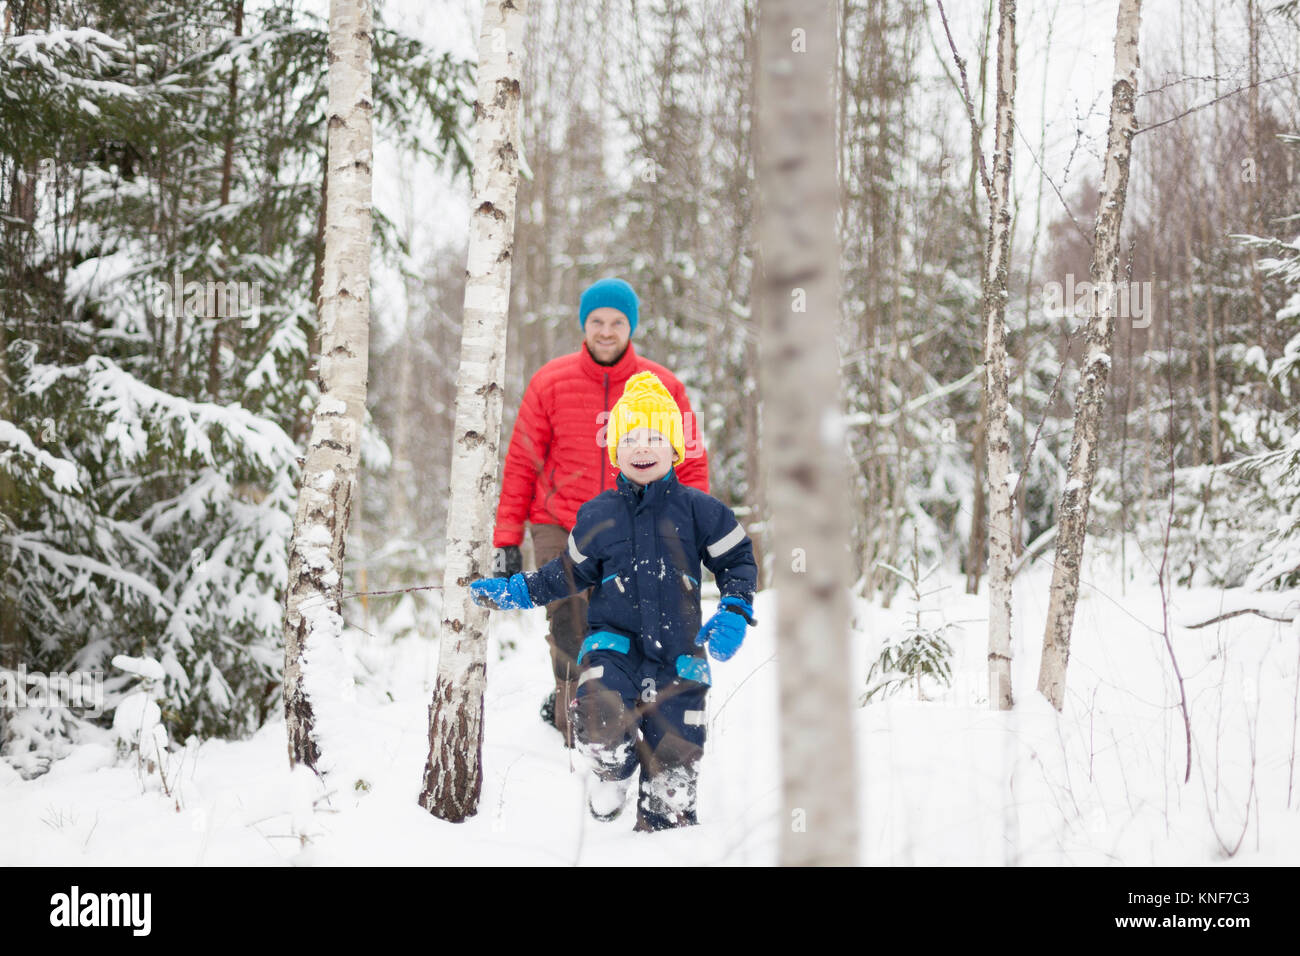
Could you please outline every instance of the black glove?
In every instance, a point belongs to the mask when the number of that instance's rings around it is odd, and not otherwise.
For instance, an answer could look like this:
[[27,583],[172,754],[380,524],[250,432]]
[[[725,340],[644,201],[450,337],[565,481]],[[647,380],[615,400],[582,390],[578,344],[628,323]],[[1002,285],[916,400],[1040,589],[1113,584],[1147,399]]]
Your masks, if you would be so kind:
[[494,555],[493,568],[493,576],[498,578],[509,577],[522,571],[522,556],[519,546],[508,546],[496,550]]

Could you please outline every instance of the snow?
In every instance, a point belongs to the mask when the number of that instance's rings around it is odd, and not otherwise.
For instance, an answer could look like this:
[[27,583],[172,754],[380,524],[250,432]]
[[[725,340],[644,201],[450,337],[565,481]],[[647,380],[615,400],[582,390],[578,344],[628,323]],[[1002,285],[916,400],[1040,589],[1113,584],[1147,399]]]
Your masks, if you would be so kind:
[[[38,465],[50,471],[55,488],[62,491],[82,491],[77,475],[77,468],[73,462],[53,455],[43,449],[37,447],[28,435],[11,422],[0,419],[0,445],[6,445],[17,450],[18,454],[31,459]],[[0,449],[0,465],[12,453]]]
[[[226,406],[208,402],[195,402],[163,392],[140,381],[108,357],[95,354],[78,367],[66,368],[35,366],[29,378],[29,392],[38,396],[62,377],[85,376],[88,405],[109,420],[104,437],[117,445],[124,460],[130,463],[149,452],[145,421],[161,431],[171,427],[178,435],[183,454],[198,456],[206,465],[215,466],[211,433],[218,432],[259,464],[271,470],[297,454],[293,441],[276,424],[234,404]],[[12,428],[0,433],[0,440],[26,447]],[[60,473],[54,461],[37,458],[40,463],[55,470],[57,483]]]
[[116,655],[112,661],[113,666],[132,674],[151,680],[162,681],[165,677],[165,672],[161,664],[152,658],[147,657],[139,658],[130,657],[126,655]]
[[167,733],[161,722],[161,709],[148,692],[139,691],[124,698],[114,710],[113,730],[121,746],[129,750],[134,749],[143,760],[167,759]]
[[323,396],[318,403],[317,414],[322,415],[342,415],[347,413],[347,407],[345,402],[333,396]]
[[90,571],[122,588],[138,592],[152,602],[166,607],[170,606],[156,586],[136,573],[82,555],[65,553],[42,543],[30,535],[15,533],[6,536],[5,541],[7,545],[29,551],[42,559],[63,576],[71,577],[73,571]]
[[[0,865],[561,864],[606,865],[773,864],[780,837],[775,593],[763,591],[754,601],[759,622],[734,660],[714,667],[708,709],[709,735],[699,779],[699,827],[650,835],[633,833],[633,800],[614,823],[595,822],[586,811],[586,773],[536,713],[551,674],[540,611],[492,615],[479,815],[457,826],[434,819],[415,804],[427,750],[427,711],[437,664],[436,642],[425,636],[390,638],[373,620],[308,645],[306,676],[316,704],[325,777],[287,767],[283,721],[279,715],[246,741],[193,741],[172,748],[161,771],[115,749],[162,731],[155,702],[141,691],[119,705],[111,731],[79,745],[49,773],[28,782],[0,767]],[[907,693],[855,710],[862,861],[881,865],[1201,865],[1224,862],[1242,827],[1253,780],[1250,826],[1232,862],[1265,865],[1300,863],[1300,818],[1286,808],[1296,680],[1295,627],[1245,615],[1196,631],[1174,626],[1174,646],[1185,678],[1194,733],[1192,781],[1184,785],[1184,737],[1155,588],[1086,575],[1078,607],[1065,712],[1059,715],[1034,691],[1051,568],[1043,563],[1018,576],[1013,634],[1015,709],[1003,714],[987,710],[985,596],[967,596],[956,577],[925,600],[952,624],[954,687],[924,702]],[[906,624],[909,609],[854,599],[854,695],[885,638]],[[1170,619],[1193,624],[1237,605],[1294,610],[1294,598],[1201,588],[1175,590]],[[1109,574],[1104,554],[1091,564]]]

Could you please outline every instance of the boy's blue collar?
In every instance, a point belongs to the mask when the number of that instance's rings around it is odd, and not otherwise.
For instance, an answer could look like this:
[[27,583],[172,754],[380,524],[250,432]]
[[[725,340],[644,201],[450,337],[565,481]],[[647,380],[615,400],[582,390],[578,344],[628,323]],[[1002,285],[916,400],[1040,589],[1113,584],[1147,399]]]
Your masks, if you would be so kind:
[[617,487],[623,495],[637,501],[651,502],[661,497],[678,483],[675,467],[671,466],[663,477],[645,485],[641,485],[628,479],[620,472],[617,478]]

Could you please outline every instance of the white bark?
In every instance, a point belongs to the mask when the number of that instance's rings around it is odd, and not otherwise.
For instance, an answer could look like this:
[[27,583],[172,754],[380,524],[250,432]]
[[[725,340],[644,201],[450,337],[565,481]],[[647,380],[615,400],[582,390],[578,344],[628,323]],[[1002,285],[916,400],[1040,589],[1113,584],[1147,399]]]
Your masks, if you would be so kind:
[[497,478],[507,321],[520,150],[518,132],[526,0],[486,0],[480,37],[472,205],[455,421],[443,591],[443,616],[437,681],[430,710],[430,747],[419,804],[443,820],[460,821],[476,812],[481,786],[481,756],[487,613],[472,602],[468,582],[488,574]]
[[1005,328],[1010,241],[1010,184],[1014,130],[1013,123],[1016,74],[1015,24],[1016,0],[1001,0],[997,56],[997,89],[995,143],[990,190],[990,224],[986,252],[983,297],[987,410],[985,443],[989,489],[988,538],[989,570],[989,645],[988,650],[990,707],[1002,710],[1010,709],[1013,703],[1011,679],[1011,620],[1013,544],[1013,489],[1009,483],[1011,446],[1008,419],[1008,379]]
[[289,554],[289,580],[286,594],[284,695],[291,764],[302,762],[315,768],[320,751],[312,737],[314,715],[303,682],[304,650],[309,642],[336,639],[342,630],[340,600],[343,577],[344,542],[357,479],[367,383],[371,220],[372,109],[371,94],[371,0],[332,0],[330,11],[327,198],[322,285],[320,295],[320,397],[313,418]]
[[[1057,710],[1063,709],[1069,648],[1089,506],[1090,492],[1095,472],[1106,381],[1110,365],[1114,296],[1102,296],[1096,314],[1088,318],[1082,374],[1076,397],[1075,421],[1065,488],[1058,509],[1059,530],[1038,688]],[[1137,128],[1135,113],[1141,0],[1120,0],[1115,39],[1115,61],[1109,133],[1100,204],[1095,225],[1090,274],[1091,282],[1113,290],[1118,279],[1119,241],[1129,175],[1131,140]]]
[[762,318],[763,437],[769,460],[768,500],[772,515],[780,687],[783,811],[780,859],[784,865],[855,864],[859,859],[848,641],[848,497],[836,337],[839,290],[834,116],[832,97],[837,32],[833,11],[827,0],[764,0],[760,7],[757,76],[757,167],[760,196],[759,236],[763,271],[757,291]]

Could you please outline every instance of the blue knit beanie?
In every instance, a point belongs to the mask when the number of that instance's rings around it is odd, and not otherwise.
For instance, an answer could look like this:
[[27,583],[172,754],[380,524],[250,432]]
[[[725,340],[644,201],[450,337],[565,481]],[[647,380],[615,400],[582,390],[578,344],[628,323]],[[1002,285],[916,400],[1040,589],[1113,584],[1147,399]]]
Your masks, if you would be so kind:
[[638,323],[638,299],[632,287],[625,280],[610,277],[602,279],[589,286],[582,294],[580,300],[580,324],[585,330],[585,322],[590,312],[597,308],[610,307],[622,312],[628,319],[630,327],[630,334],[634,334]]

